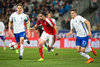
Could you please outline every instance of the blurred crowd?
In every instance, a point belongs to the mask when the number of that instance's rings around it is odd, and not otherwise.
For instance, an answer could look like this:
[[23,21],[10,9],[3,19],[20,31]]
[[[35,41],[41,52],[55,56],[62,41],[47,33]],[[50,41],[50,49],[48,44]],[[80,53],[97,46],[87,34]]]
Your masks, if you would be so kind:
[[[45,13],[45,15],[50,12],[52,14],[53,18],[56,18],[54,19],[58,20],[58,18],[63,16],[63,14],[70,10],[73,2],[78,0],[0,0],[0,20],[4,22],[6,28],[7,30],[8,26],[9,17],[11,14],[12,13],[17,10],[16,9],[18,3],[22,3],[23,4],[24,12],[25,13],[29,16],[31,23],[31,27],[35,25],[37,20],[37,16],[40,11],[44,11]],[[68,18],[67,20],[63,19],[61,19],[61,26],[63,30],[69,29],[68,30],[70,29],[70,19],[71,18],[67,17]],[[96,11],[96,24],[97,26],[95,27],[100,27],[100,22],[99,24],[100,19],[99,21],[100,17],[100,12],[98,11]],[[96,0],[91,0],[92,6],[93,8],[97,7],[96,2]],[[96,28],[97,30],[100,28]]]
[[9,17],[11,14],[12,13],[15,11],[16,11],[16,7],[18,6],[15,6],[19,3],[22,3],[24,8],[24,13],[28,14],[31,22],[31,26],[34,26],[35,25],[37,20],[37,16],[40,11],[45,11],[45,14],[50,13],[48,12],[52,13],[54,19],[55,17],[56,21],[60,15],[61,16],[66,12],[71,9],[71,4],[73,0],[0,0],[0,17],[3,22],[4,22],[6,28],[7,30],[8,26]]

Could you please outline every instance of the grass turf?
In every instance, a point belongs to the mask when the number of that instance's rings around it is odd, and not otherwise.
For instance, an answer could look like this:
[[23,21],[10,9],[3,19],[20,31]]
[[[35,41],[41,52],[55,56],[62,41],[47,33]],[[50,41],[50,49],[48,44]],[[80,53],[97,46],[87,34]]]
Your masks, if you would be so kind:
[[[87,59],[81,56],[76,51],[76,49],[55,49],[55,51],[53,52],[48,53],[47,50],[44,50],[44,60],[45,58],[44,62],[39,62],[36,60],[40,58],[40,57],[38,48],[25,48],[24,55],[23,59],[21,60],[19,60],[19,54],[17,54],[16,55],[15,50],[10,50],[8,47],[6,51],[3,51],[3,48],[0,48],[0,67],[100,67],[100,50],[96,49],[98,50],[96,50],[98,54],[96,57],[91,53],[93,52],[88,53],[94,60],[94,62],[92,63],[87,64],[85,63],[87,60]],[[58,55],[55,54],[58,53]]]

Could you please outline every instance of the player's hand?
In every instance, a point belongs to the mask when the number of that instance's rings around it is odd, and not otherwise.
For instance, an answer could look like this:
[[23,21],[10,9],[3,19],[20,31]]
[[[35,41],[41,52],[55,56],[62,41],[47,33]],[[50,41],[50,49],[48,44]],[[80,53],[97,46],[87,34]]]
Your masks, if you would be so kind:
[[70,34],[68,33],[66,33],[66,35],[68,38]]
[[88,36],[91,38],[92,37],[92,33],[90,32],[88,32]]
[[38,30],[35,30],[36,33],[39,34]]
[[35,30],[33,26],[32,28],[29,29],[31,30]]
[[33,30],[33,28],[30,28],[30,30]]
[[1,35],[3,33],[1,32],[0,32]]
[[11,33],[11,29],[8,30],[9,36]]
[[60,40],[60,38],[58,34],[56,39],[59,40]]

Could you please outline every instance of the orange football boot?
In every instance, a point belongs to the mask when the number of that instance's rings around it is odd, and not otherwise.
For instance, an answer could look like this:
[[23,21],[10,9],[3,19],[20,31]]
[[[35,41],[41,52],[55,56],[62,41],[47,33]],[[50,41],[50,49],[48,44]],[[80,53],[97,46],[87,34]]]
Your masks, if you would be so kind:
[[89,58],[87,62],[85,63],[90,63],[94,61],[92,58]]
[[96,49],[95,51],[93,47],[91,47],[92,49],[93,54],[96,56],[97,56],[97,54]]

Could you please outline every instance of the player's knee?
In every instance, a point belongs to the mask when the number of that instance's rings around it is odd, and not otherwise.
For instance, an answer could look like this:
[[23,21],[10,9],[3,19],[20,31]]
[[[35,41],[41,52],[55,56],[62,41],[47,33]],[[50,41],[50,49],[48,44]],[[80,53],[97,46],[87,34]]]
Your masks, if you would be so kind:
[[85,50],[81,50],[81,52],[85,52]]
[[83,46],[81,49],[81,52],[85,52],[85,48]]
[[41,43],[43,42],[39,42],[39,48],[41,48],[43,44]]
[[24,37],[21,37],[20,40],[20,44],[23,44],[24,42]]

